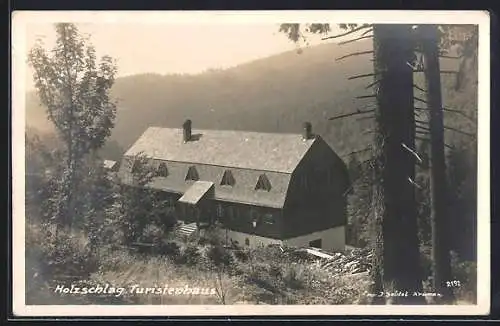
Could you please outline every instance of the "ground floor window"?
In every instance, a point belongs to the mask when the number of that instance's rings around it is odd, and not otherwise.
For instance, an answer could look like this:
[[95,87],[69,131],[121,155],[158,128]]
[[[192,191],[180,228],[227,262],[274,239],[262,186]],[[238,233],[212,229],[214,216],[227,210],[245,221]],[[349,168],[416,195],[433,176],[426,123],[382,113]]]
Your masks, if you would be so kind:
[[322,240],[320,239],[315,239],[317,240],[310,241],[309,244],[310,247],[318,248],[322,248]]
[[223,209],[221,204],[219,202],[216,207],[217,218],[218,216],[219,218],[223,216]]

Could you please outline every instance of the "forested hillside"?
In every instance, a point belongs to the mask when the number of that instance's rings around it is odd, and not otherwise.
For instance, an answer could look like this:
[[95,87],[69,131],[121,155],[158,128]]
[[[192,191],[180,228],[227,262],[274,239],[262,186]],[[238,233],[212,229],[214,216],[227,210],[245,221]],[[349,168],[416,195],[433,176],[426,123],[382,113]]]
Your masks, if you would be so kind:
[[[370,119],[355,117],[328,122],[328,117],[370,107],[372,99],[356,99],[357,96],[370,95],[371,89],[364,88],[371,82],[371,78],[348,80],[350,76],[372,72],[371,55],[354,56],[340,61],[334,59],[349,53],[371,49],[371,42],[357,42],[347,45],[327,44],[303,49],[301,53],[292,51],[251,62],[226,70],[213,70],[197,75],[171,75],[145,74],[119,78],[113,87],[113,95],[119,100],[116,125],[103,155],[118,160],[121,146],[122,151],[132,144],[148,126],[179,127],[186,118],[192,119],[195,128],[250,130],[269,132],[299,132],[303,121],[312,121],[314,131],[322,135],[340,155],[364,148],[369,141]],[[447,107],[463,111],[470,116],[476,116],[476,88],[470,85],[459,92],[454,90],[455,75],[443,75],[444,93],[444,102]],[[44,111],[38,104],[35,93],[28,93],[27,98],[27,124],[39,130],[50,130]],[[447,112],[445,117],[449,125],[474,132],[475,125],[456,113]],[[458,63],[451,59],[443,59],[443,69],[455,70]],[[447,130],[448,142],[454,142],[459,135]],[[423,103],[416,102],[416,106],[424,107]],[[416,75],[416,80],[423,76]]]

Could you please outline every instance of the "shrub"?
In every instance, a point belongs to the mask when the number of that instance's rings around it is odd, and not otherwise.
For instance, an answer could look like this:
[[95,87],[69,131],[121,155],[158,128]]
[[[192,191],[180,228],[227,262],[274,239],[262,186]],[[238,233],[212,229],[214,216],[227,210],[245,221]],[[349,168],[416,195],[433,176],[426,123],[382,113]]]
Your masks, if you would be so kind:
[[215,266],[220,267],[225,267],[230,266],[233,262],[233,257],[230,252],[221,246],[217,245],[215,246],[211,246],[207,252],[207,256],[209,259]]
[[289,250],[291,251],[287,251],[287,257],[291,260],[298,262],[305,262],[305,263],[314,261],[314,258],[304,250]]
[[249,253],[247,251],[241,250],[237,250],[233,252],[235,253],[234,254],[236,259],[241,262],[247,262],[249,259]]
[[179,258],[180,254],[180,246],[175,242],[162,242],[160,246],[159,251],[160,255],[163,255],[173,259],[176,260]]
[[205,245],[209,244],[209,239],[207,237],[201,236],[200,238],[199,236],[198,243],[200,245]]
[[182,255],[182,263],[186,263],[188,265],[196,265],[200,260],[201,255],[198,249],[195,245],[189,245],[183,250]]
[[420,253],[422,274],[424,281],[424,282],[430,280],[428,279],[432,277],[432,263],[431,252],[431,248],[427,246],[425,246],[421,248],[421,255]]
[[84,236],[80,235],[70,235],[62,231],[60,231],[57,237],[52,237],[48,229],[40,226],[34,226],[28,230],[27,239],[27,255],[34,259],[38,274],[48,280],[56,280],[60,278],[74,277],[76,279],[85,277],[98,270],[98,264],[97,257],[92,254]]
[[269,268],[269,272],[270,276],[274,278],[278,278],[282,276],[282,272],[281,268],[278,264],[274,263],[271,263]]
[[456,253],[452,252],[451,261],[452,273],[454,277],[454,280],[458,280],[460,283],[460,287],[455,287],[455,295],[457,299],[470,302],[476,305],[477,297],[477,266],[476,262],[468,261],[464,261],[460,260]]
[[283,276],[283,280],[286,286],[290,288],[295,289],[301,288],[303,284],[302,283],[299,277],[299,274],[295,264],[291,264],[286,270]]
[[163,230],[161,228],[154,224],[149,224],[147,225],[146,225],[139,240],[146,243],[160,244],[162,238],[163,238],[164,234]]
[[118,270],[127,269],[135,263],[137,258],[132,255],[127,251],[122,249],[110,249],[110,250],[101,255],[99,270],[101,272],[114,271]]

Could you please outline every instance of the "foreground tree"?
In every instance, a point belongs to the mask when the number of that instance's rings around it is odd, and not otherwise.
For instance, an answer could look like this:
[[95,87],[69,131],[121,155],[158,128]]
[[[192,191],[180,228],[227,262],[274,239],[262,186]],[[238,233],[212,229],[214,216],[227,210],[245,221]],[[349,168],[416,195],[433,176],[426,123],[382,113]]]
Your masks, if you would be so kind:
[[433,286],[436,291],[443,295],[443,300],[449,303],[453,302],[453,291],[444,283],[451,278],[450,246],[448,233],[449,227],[447,207],[448,193],[445,158],[443,108],[441,90],[441,85],[437,25],[424,25],[418,27],[422,50],[426,87],[430,141],[430,172],[431,212],[432,244]]
[[[349,30],[341,36],[364,30],[362,35],[355,40],[373,37],[373,51],[366,51],[357,55],[373,53],[374,69],[373,73],[354,76],[350,79],[374,76],[374,80],[368,88],[373,88],[375,93],[361,98],[375,97],[376,107],[368,112],[375,112],[375,124],[373,149],[373,193],[372,204],[374,216],[373,235],[373,244],[375,251],[372,273],[374,293],[401,291],[410,293],[409,297],[398,297],[393,303],[425,303],[422,297],[412,296],[413,292],[422,290],[422,277],[420,267],[420,261],[415,194],[415,128],[413,94],[413,70],[412,65],[414,57],[411,25],[361,25],[343,24],[342,28]],[[288,32],[288,37],[294,41],[300,38],[292,36],[301,32],[298,24],[286,24],[281,26],[281,32]],[[313,25],[308,26],[309,30],[323,32],[330,28]],[[367,112],[355,112],[335,117],[340,118]],[[372,31],[373,35],[365,35]]]
[[47,109],[48,118],[54,125],[59,136],[64,144],[64,158],[65,168],[58,185],[55,213],[53,217],[57,225],[71,227],[74,217],[78,215],[77,198],[84,158],[101,147],[109,136],[114,123],[116,111],[115,104],[110,97],[109,92],[115,80],[116,66],[110,57],[104,56],[99,64],[96,61],[95,49],[82,37],[74,24],[66,23],[60,23],[55,25],[57,36],[56,44],[52,52],[47,52],[40,41],[30,51],[28,61],[33,68],[35,85],[40,101]]
[[[411,25],[373,25],[374,43],[374,76],[376,85],[375,132],[373,148],[374,152],[374,194],[373,201],[375,228],[375,272],[374,279],[382,283],[378,290],[389,291],[407,291],[411,293],[422,290],[422,279],[420,261],[415,192],[415,129],[413,91],[413,68],[407,63],[413,60],[413,44],[411,40]],[[423,303],[422,298],[410,296],[394,300],[403,303]]]

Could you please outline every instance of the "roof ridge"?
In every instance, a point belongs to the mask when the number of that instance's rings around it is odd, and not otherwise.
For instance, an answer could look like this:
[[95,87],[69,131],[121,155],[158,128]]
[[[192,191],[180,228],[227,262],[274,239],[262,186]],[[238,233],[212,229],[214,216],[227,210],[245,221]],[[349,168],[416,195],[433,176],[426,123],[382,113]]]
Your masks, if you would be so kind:
[[[196,128],[192,128],[192,132],[194,135],[196,131],[204,131],[223,132],[227,132],[248,133],[260,134],[281,135],[289,135],[300,136],[302,132],[293,133],[295,132],[280,132],[260,131],[250,130],[228,129],[209,129],[205,128],[201,129]],[[155,129],[178,130],[182,130],[182,127],[176,128],[178,127],[167,127],[151,126],[146,129],[146,131],[150,129]]]

